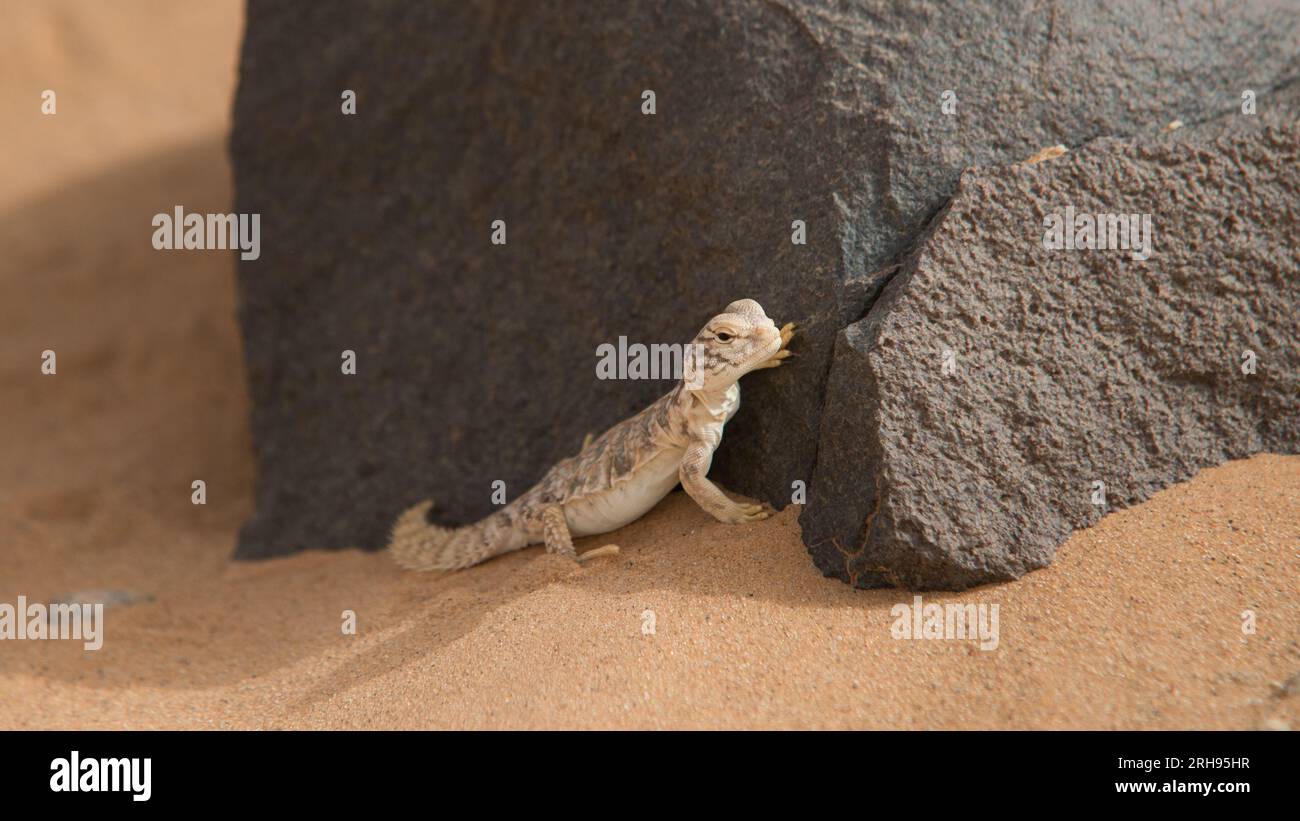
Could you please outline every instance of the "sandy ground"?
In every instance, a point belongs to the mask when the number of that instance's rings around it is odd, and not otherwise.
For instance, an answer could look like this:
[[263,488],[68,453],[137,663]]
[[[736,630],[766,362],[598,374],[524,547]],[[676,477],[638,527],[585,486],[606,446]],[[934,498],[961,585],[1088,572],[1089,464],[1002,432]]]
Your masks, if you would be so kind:
[[[969,641],[908,641],[891,638],[892,606],[912,600],[901,591],[858,591],[818,575],[800,543],[795,509],[753,526],[719,526],[679,492],[642,520],[614,535],[624,554],[577,568],[536,548],[448,577],[402,573],[383,556],[346,550],[249,565],[229,562],[237,529],[251,510],[252,466],[230,254],[152,251],[150,217],[181,202],[192,211],[228,211],[231,195],[224,141],[241,21],[238,3],[53,2],[9,7],[0,40],[7,70],[0,77],[5,151],[0,152],[0,340],[0,602],[45,601],[82,591],[123,591],[138,601],[108,608],[104,649],[86,653],[77,642],[0,642],[0,728],[415,727],[1272,728],[1300,727],[1300,458],[1265,455],[1211,469],[1070,539],[1053,566],[1017,582],[956,594],[925,594],[926,603],[967,602],[999,605],[1000,645],[985,652]],[[43,88],[58,89],[58,115],[38,114]],[[190,504],[192,480],[207,481],[208,505]],[[40,375],[40,353],[57,352],[58,375]],[[1244,610],[1255,612],[1256,633],[1242,633]],[[356,635],[341,630],[346,610],[356,613]]]

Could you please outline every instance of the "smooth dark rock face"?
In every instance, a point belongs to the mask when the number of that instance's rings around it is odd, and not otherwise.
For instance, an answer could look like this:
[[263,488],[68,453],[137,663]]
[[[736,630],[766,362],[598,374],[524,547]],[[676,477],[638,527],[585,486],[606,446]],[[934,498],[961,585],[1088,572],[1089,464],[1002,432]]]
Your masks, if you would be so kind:
[[[776,320],[800,322],[792,364],[750,376],[711,473],[723,486],[785,506],[794,480],[809,480],[810,515],[824,486],[838,500],[849,476],[828,477],[818,449],[838,439],[821,414],[827,379],[844,379],[853,357],[832,364],[837,335],[871,306],[896,258],[951,196],[963,167],[1014,162],[1049,144],[1154,131],[1174,118],[1195,122],[1236,107],[1242,87],[1256,88],[1264,101],[1273,82],[1295,75],[1300,26],[1285,2],[1247,2],[1226,16],[1202,2],[1169,21],[1142,9],[1053,8],[1030,2],[963,10],[938,4],[697,2],[464,4],[324,0],[304,6],[251,0],[231,142],[239,212],[262,214],[262,258],[240,263],[241,314],[252,397],[257,468],[256,513],[241,535],[239,557],[266,557],[309,548],[380,547],[395,513],[424,497],[435,498],[439,522],[462,523],[489,513],[496,479],[513,498],[583,440],[652,402],[670,382],[597,380],[595,349],[606,342],[686,343],[710,315],[741,296],[757,299]],[[868,409],[859,398],[827,413],[855,432]],[[872,490],[864,485],[838,516],[851,519]],[[357,92],[357,115],[340,113],[342,90]],[[792,220],[807,224],[807,245],[790,243]],[[491,245],[492,222],[506,221],[507,245]],[[356,375],[339,371],[345,349],[357,354]],[[656,92],[656,114],[641,113],[646,89]],[[946,90],[956,94],[955,114],[941,109]]]
[[[242,535],[239,555],[258,558],[308,547],[381,546],[396,512],[432,497],[441,522],[469,522],[492,511],[492,482],[502,480],[511,499],[596,433],[634,413],[668,390],[672,381],[598,381],[596,350],[603,342],[686,343],[712,315],[737,298],[754,297],[778,320],[802,322],[801,370],[768,371],[745,382],[746,410],[736,420],[714,470],[736,489],[788,500],[790,481],[808,476],[814,454],[820,381],[834,335],[851,312],[837,308],[840,256],[835,205],[829,195],[837,153],[820,149],[830,111],[814,90],[827,81],[821,53],[790,16],[757,5],[736,18],[739,7],[517,4],[492,11],[485,4],[357,3],[347,1],[298,7],[251,3],[233,140],[239,210],[263,213],[263,258],[241,266],[242,316],[252,388],[258,468],[257,513]],[[341,116],[339,93],[347,87],[358,92],[358,115]],[[340,374],[340,353],[349,348],[359,355],[356,376]],[[791,245],[791,221],[809,225],[808,245]],[[492,222],[505,220],[507,245],[491,245]],[[656,91],[656,115],[640,112],[645,89]]]
[[[1203,468],[1261,451],[1300,451],[1300,129],[1293,125],[1201,144],[1097,142],[1076,153],[1040,165],[976,170],[964,174],[957,194],[863,320],[841,333],[827,390],[819,460],[801,527],[819,568],[856,585],[954,589],[1015,577],[1048,563],[1071,530],[1092,524],[1109,509],[1131,505]],[[1082,214],[1151,214],[1153,251],[1144,263],[1122,250],[1049,250],[1044,248],[1045,218],[1071,206]]]

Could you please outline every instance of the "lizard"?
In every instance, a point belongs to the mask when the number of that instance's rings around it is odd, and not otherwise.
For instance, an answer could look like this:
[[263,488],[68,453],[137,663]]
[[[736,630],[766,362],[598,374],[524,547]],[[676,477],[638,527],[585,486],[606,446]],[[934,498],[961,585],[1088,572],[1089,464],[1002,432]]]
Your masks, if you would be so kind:
[[693,340],[680,381],[662,398],[593,439],[589,434],[580,452],[555,464],[538,483],[511,502],[480,521],[453,529],[428,522],[432,501],[425,501],[401,513],[393,526],[388,551],[398,564],[411,570],[454,570],[468,567],[502,554],[543,542],[547,551],[580,561],[619,552],[615,544],[577,554],[572,537],[609,533],[637,520],[679,484],[702,509],[723,523],[757,522],[772,514],[765,505],[733,502],[707,476],[726,424],[740,408],[739,378],[750,371],[780,366],[791,354],[787,347],[796,327],[791,322],[778,329],[757,301],[741,298],[706,323]]

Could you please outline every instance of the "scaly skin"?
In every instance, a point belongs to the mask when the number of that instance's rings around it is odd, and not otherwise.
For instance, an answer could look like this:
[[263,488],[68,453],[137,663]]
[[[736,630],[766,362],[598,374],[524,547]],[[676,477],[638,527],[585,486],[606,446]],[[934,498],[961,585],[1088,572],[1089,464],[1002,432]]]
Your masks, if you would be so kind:
[[447,570],[463,568],[532,544],[545,543],[547,551],[580,560],[618,552],[617,546],[609,545],[577,556],[571,537],[611,532],[639,518],[678,484],[708,513],[726,524],[760,521],[772,513],[762,505],[734,503],[707,476],[714,451],[720,443],[724,426],[739,408],[739,378],[749,371],[780,366],[790,355],[787,346],[795,330],[792,322],[778,330],[757,302],[743,298],[709,321],[692,342],[704,353],[666,396],[592,440],[589,434],[579,454],[555,464],[538,483],[508,505],[477,523],[453,529],[430,524],[426,517],[433,503],[425,501],[402,514],[394,525],[390,546],[395,561],[413,570]]

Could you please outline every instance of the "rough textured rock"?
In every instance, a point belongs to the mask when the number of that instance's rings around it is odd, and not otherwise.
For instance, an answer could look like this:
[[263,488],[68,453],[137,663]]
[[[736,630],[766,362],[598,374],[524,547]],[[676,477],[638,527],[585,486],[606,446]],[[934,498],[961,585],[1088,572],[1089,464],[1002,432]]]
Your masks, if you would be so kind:
[[[1262,451],[1300,451],[1300,130],[1294,124],[1205,143],[1099,141],[1065,157],[1033,166],[972,170],[865,318],[841,333],[827,391],[819,460],[801,526],[819,568],[856,585],[954,589],[1015,577],[1048,563],[1071,530],[1093,523],[1109,508],[1129,506],[1207,466]],[[1113,250],[1048,250],[1043,245],[1045,217],[1071,205],[1082,214],[1152,214],[1154,251],[1145,263]],[[1094,504],[1095,481],[1104,483],[1105,507]],[[955,371],[943,371],[946,351],[954,352]],[[1243,372],[1252,351],[1257,370]]]
[[[1164,20],[1139,6],[1092,8],[1027,2],[963,10],[930,3],[712,2],[465,4],[324,0],[305,6],[251,0],[231,142],[239,211],[262,213],[262,257],[240,264],[240,288],[258,470],[255,515],[242,534],[239,556],[270,556],[308,547],[379,546],[395,511],[427,495],[438,500],[441,522],[458,524],[489,512],[491,482],[502,479],[513,497],[583,439],[650,402],[668,383],[598,381],[594,350],[622,335],[636,342],[686,342],[712,312],[741,295],[758,299],[773,317],[801,322],[798,366],[752,377],[713,472],[725,486],[783,505],[816,461],[822,398],[837,333],[864,313],[886,278],[882,271],[951,195],[962,167],[1013,162],[1046,145],[1153,131],[1172,119],[1199,120],[1235,106],[1243,86],[1267,93],[1271,82],[1296,74],[1300,25],[1285,2],[1246,2],[1226,16],[1212,2],[1191,3]],[[341,90],[357,91],[357,115],[340,113]],[[490,245],[490,225],[506,220],[508,245]],[[807,245],[790,244],[791,221],[807,222]],[[339,372],[344,349],[359,355],[356,376]],[[657,114],[640,113],[645,89],[656,91]],[[947,90],[957,95],[955,114],[940,106]]]

